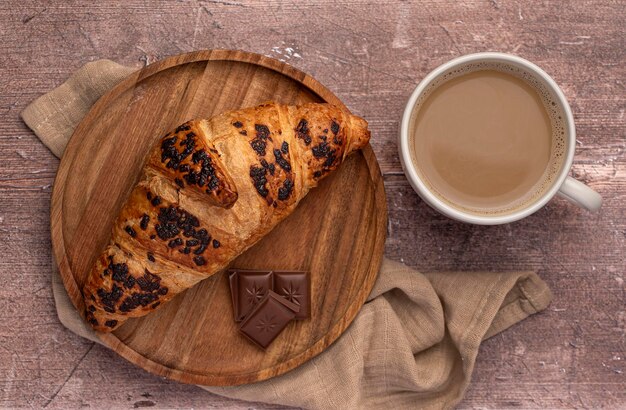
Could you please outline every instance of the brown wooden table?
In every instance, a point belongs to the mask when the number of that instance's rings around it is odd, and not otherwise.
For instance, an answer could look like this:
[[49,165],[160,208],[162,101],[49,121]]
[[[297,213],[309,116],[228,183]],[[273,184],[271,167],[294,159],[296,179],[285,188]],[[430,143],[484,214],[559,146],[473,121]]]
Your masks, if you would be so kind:
[[[63,82],[72,71],[89,61],[105,57],[137,68],[166,56],[203,48],[234,48],[252,51],[284,60],[309,73],[333,90],[353,111],[367,118],[373,133],[372,143],[384,173],[389,209],[389,234],[386,255],[423,270],[538,270],[554,291],[554,303],[544,312],[485,342],[479,354],[473,382],[460,408],[523,408],[626,407],[626,292],[624,282],[626,243],[626,144],[625,127],[626,4],[623,0],[609,1],[536,2],[499,0],[442,2],[375,1],[243,2],[236,0],[174,1],[62,2],[21,0],[0,2],[0,291],[0,407],[112,408],[147,407],[214,407],[249,408],[250,404],[218,397],[198,388],[164,380],[136,368],[114,354],[65,330],[56,317],[50,284],[51,262],[49,223],[50,192],[58,162],[21,121],[18,114],[30,101]],[[419,199],[403,176],[397,154],[396,137],[403,107],[412,89],[429,70],[457,55],[488,50],[514,53],[540,64],[562,87],[571,104],[577,124],[578,140],[573,174],[600,192],[606,200],[600,213],[590,214],[558,199],[524,221],[492,228],[459,224],[437,214]],[[256,403],[255,408],[276,408]]]

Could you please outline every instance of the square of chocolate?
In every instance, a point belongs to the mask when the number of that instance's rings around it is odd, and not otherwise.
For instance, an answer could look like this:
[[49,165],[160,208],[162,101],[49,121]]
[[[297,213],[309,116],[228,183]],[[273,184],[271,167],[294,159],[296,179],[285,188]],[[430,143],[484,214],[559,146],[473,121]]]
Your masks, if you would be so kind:
[[236,322],[242,321],[269,291],[273,289],[273,275],[271,271],[245,270],[231,269],[229,277],[232,303]]
[[310,314],[310,281],[308,272],[296,271],[274,271],[273,291],[289,301],[299,306],[300,310],[296,315],[296,319],[307,319]]
[[240,332],[261,348],[266,349],[272,342],[295,316],[299,309],[297,305],[287,300],[270,290],[241,323],[239,327]]

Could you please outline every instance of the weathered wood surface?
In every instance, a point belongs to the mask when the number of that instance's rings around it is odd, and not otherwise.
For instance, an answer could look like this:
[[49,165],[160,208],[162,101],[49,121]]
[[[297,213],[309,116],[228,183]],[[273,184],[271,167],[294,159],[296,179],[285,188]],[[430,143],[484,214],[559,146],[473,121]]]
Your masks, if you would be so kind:
[[[390,218],[386,254],[422,270],[475,269],[536,269],[551,286],[555,298],[548,310],[483,343],[473,381],[461,408],[523,408],[626,407],[626,292],[624,282],[626,243],[626,160],[625,111],[626,15],[624,1],[518,2],[499,0],[444,2],[381,2],[331,1],[299,2],[179,1],[59,2],[22,0],[0,2],[0,235],[0,281],[0,407],[75,407],[120,408],[136,406],[249,408],[250,404],[218,397],[195,387],[153,377],[106,350],[65,331],[56,318],[50,284],[51,257],[49,223],[50,191],[58,162],[19,119],[18,113],[33,99],[57,85],[85,62],[105,57],[136,67],[169,55],[204,48],[240,48],[283,59],[314,76],[336,93],[354,112],[367,118],[373,131],[373,146],[385,176]],[[454,56],[487,49],[515,53],[541,65],[562,87],[571,104],[577,124],[578,142],[573,174],[597,189],[606,199],[600,214],[590,214],[558,199],[533,216],[508,226],[480,227],[459,224],[436,214],[420,201],[403,177],[396,151],[396,135],[403,106],[414,86],[431,69]],[[275,408],[256,403],[255,408]]]

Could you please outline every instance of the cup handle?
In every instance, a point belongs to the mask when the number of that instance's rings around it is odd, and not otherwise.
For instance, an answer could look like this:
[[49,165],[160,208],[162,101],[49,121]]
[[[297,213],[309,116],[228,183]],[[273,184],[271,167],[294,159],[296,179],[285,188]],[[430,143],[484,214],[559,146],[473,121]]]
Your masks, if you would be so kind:
[[591,211],[597,211],[600,207],[602,203],[602,197],[595,191],[584,184],[573,178],[568,176],[559,189],[558,195],[581,207]]

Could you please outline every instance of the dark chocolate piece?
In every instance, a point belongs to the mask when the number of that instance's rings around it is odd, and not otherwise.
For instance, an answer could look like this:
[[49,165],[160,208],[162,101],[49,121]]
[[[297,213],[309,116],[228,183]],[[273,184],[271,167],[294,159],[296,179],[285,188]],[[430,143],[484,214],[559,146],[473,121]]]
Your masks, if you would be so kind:
[[307,319],[310,314],[310,289],[309,276],[308,272],[275,271],[273,275],[274,277],[274,284],[273,291],[289,301],[299,306],[300,310],[296,315],[296,319]]
[[231,297],[236,322],[243,320],[261,298],[266,294],[268,290],[272,290],[301,308],[295,318],[299,320],[310,318],[310,272],[298,271],[274,271],[229,269]]
[[266,295],[269,290],[273,289],[273,276],[271,271],[243,270],[237,270],[231,269],[229,279],[235,319],[236,323],[242,321],[258,302]]
[[296,304],[292,303],[270,290],[256,306],[239,326],[240,332],[257,345],[264,349],[268,347],[275,338],[279,335],[289,322],[295,318],[295,315],[299,308]]

